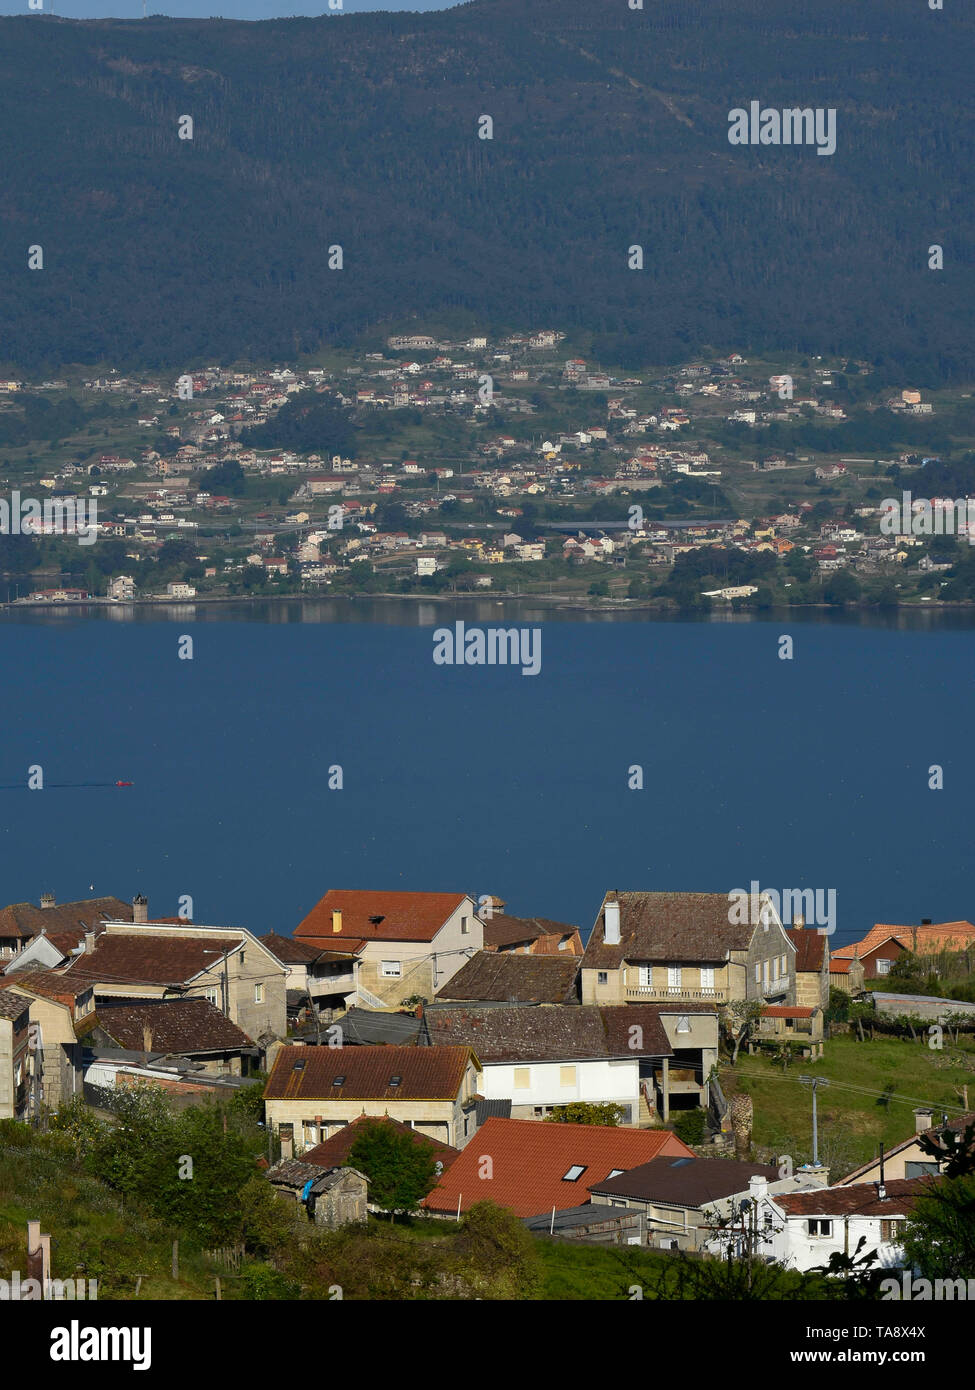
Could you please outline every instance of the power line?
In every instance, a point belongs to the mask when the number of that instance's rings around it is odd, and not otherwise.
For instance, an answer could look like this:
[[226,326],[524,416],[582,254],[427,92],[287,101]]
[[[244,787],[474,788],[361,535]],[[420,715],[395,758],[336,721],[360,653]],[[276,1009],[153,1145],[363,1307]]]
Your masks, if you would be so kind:
[[[969,1113],[963,1106],[955,1105],[940,1101],[932,1103],[923,1098],[906,1096],[893,1092],[882,1091],[835,1081],[830,1079],[830,1086],[834,1088],[860,1094],[874,1098],[887,1097],[891,1100],[921,1106],[930,1106],[934,1110],[954,1110],[961,1114]],[[751,1072],[736,1072],[736,1074],[762,1080],[788,1081],[800,1084],[796,1078],[780,1075]]]

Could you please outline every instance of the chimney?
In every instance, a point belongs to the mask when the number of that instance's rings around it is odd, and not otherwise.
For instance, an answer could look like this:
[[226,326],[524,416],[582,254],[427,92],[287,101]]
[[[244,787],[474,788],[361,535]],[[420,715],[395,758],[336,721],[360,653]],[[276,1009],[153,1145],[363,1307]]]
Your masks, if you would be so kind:
[[801,913],[794,916],[791,924],[794,929],[803,929],[805,925],[804,917]]
[[84,943],[84,948],[85,952],[90,952],[94,949],[95,941],[95,930],[90,930],[85,932]]
[[294,1149],[294,1129],[293,1124],[281,1124],[279,1127],[279,1135],[281,1147],[281,1159],[289,1159],[293,1157]]
[[146,895],[138,894],[133,898],[133,917],[132,919],[134,924],[146,924],[148,921],[148,908]]
[[342,932],[342,915],[340,910],[332,910],[332,931],[334,935]]
[[877,1194],[879,1202],[887,1200],[886,1184],[885,1186],[884,1153],[883,1143],[881,1139],[879,1143],[879,1168],[880,1166],[879,1180],[877,1184]]
[[152,1046],[153,1036],[151,1027],[145,1023],[142,1030],[143,1044],[143,1050],[146,1055],[150,1054],[152,1050]]
[[929,918],[921,918],[921,925],[931,925],[933,920]]
[[933,1126],[933,1109],[929,1107],[919,1107],[914,1110],[915,1124],[915,1133],[921,1133]]
[[606,901],[604,907],[604,945],[620,945],[620,911],[615,892]]
[[40,907],[43,909],[54,908],[56,905],[56,899],[54,894],[47,892],[41,894],[40,903]]
[[757,1203],[767,1197],[768,1193],[768,1179],[763,1175],[752,1175],[749,1179],[749,1195],[753,1202]]
[[415,1017],[418,1019],[422,1019],[424,1015],[424,1006],[422,1002],[421,1002],[416,1005],[415,1010]]

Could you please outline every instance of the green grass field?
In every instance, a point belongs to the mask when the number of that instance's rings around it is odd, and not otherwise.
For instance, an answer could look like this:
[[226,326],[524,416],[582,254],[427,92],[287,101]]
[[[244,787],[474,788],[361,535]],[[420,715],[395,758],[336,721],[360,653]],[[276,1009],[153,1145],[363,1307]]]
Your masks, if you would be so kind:
[[[875,1155],[880,1139],[888,1147],[914,1132],[914,1108],[926,1104],[934,1106],[937,1118],[943,1108],[951,1117],[963,1111],[962,1087],[971,1087],[971,1104],[975,1109],[975,1044],[964,1038],[956,1047],[946,1034],[942,1051],[929,1049],[926,1037],[920,1042],[884,1037],[862,1043],[852,1034],[829,1039],[822,1061],[792,1063],[787,1069],[761,1056],[739,1055],[737,1068],[723,1067],[720,1080],[727,1096],[736,1090],[752,1095],[754,1107],[753,1143],[792,1156],[797,1165],[812,1158],[812,1089],[799,1083],[800,1075],[825,1077],[831,1084],[818,1090],[819,1159],[830,1166],[835,1180]],[[888,1084],[894,1093],[886,1106],[878,1101]]]

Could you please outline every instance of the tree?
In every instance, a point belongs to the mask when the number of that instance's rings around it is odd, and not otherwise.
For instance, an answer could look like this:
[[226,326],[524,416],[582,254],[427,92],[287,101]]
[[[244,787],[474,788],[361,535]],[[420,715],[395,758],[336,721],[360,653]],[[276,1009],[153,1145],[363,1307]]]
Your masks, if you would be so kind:
[[975,1176],[970,1172],[964,1176],[944,1179],[918,1200],[904,1230],[902,1241],[909,1264],[917,1268],[924,1278],[975,1278]]
[[624,1109],[621,1105],[613,1103],[596,1103],[575,1102],[553,1107],[552,1115],[547,1117],[549,1122],[607,1126],[616,1127],[621,1123],[624,1115]]
[[397,1214],[409,1214],[417,1210],[421,1201],[435,1186],[438,1178],[434,1151],[431,1146],[383,1121],[378,1120],[363,1125],[349,1153],[348,1163],[369,1178],[369,1201],[393,1217]]
[[756,1000],[751,1001],[737,1000],[724,1009],[721,1016],[721,1024],[729,1050],[732,1068],[736,1065],[738,1053],[743,1042],[750,1037],[762,1015],[763,1004]]

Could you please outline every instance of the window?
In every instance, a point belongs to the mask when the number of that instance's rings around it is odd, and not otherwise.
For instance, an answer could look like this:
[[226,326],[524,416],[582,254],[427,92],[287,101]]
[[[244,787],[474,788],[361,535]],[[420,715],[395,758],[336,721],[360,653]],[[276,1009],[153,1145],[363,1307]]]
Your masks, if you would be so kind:
[[469,934],[470,930],[470,919],[467,915],[461,917],[461,934]]
[[701,967],[700,972],[700,987],[704,990],[714,990],[714,967]]
[[890,1219],[881,1220],[881,1242],[893,1242],[896,1238],[897,1222]]
[[516,1067],[514,1070],[514,1089],[528,1089],[530,1086],[530,1067]]
[[639,968],[639,987],[642,989],[650,989],[652,986],[652,966],[648,965],[641,965]]
[[829,1237],[832,1233],[832,1220],[819,1218],[808,1219],[807,1227],[809,1236],[814,1237]]
[[606,985],[608,982],[608,972],[604,971],[597,971],[597,981],[598,985]]
[[755,968],[755,981],[757,984],[761,982],[761,964],[756,961]]
[[626,1201],[619,1199],[611,1199],[610,1204],[613,1207],[626,1208]]
[[680,966],[668,966],[668,990],[673,991],[681,990],[682,985],[682,970]]
[[572,1165],[563,1176],[563,1181],[573,1182],[577,1181],[586,1170],[587,1165]]
[[469,1132],[469,1117],[465,1115],[464,1120],[464,1136],[467,1137]]
[[935,1161],[907,1161],[905,1165],[905,1178],[912,1178],[928,1176],[937,1176],[939,1171],[939,1164]]
[[678,1034],[685,1033],[690,1033],[691,1030],[689,1020],[689,1016],[678,1016],[676,1031]]
[[782,955],[780,959],[780,975],[785,976],[788,972],[787,959],[786,955]]
[[389,1082],[389,1088],[396,1088],[400,1086],[402,1082],[402,1076],[397,1074],[391,1076]]
[[544,1109],[540,1106],[536,1106],[533,1110],[534,1117],[540,1119],[544,1117]]
[[218,991],[216,987],[204,989],[204,998],[212,1005],[217,1006],[217,999]]
[[622,1170],[614,1168],[608,1175],[608,1179],[612,1179],[614,1177],[622,1175],[625,1170]]
[[560,1087],[576,1086],[576,1066],[560,1066]]
[[264,998],[264,988],[263,983],[255,983],[254,990],[254,1003],[259,1004],[263,1002]]
[[346,1078],[345,1074],[340,1074],[333,1078],[332,1087],[340,1087],[344,1085]]
[[569,944],[567,939],[563,938],[558,944],[558,950],[563,951],[567,949]]
[[889,972],[893,963],[893,959],[883,958],[877,958],[876,963],[877,976],[886,976]]
[[401,975],[401,963],[398,961],[385,960],[381,962],[381,968],[380,973],[382,978],[399,978]]

